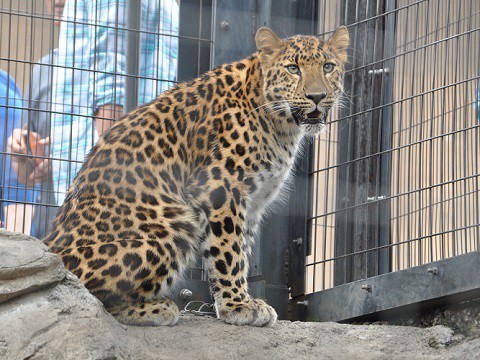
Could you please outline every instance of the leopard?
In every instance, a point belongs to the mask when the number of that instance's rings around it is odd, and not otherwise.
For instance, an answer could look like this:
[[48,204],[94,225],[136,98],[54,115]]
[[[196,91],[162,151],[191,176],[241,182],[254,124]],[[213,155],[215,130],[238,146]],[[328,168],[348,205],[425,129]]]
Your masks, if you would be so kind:
[[59,255],[65,265],[121,324],[143,326],[175,325],[179,320],[179,308],[171,298],[175,284],[199,258],[203,259],[208,275],[208,283],[217,318],[234,325],[271,326],[277,321],[277,313],[265,300],[250,296],[247,281],[249,256],[264,213],[285,189],[297,156],[305,156],[300,149],[303,138],[317,135],[326,128],[329,114],[342,95],[349,40],[348,29],[340,27],[327,39],[317,35],[297,35],[282,39],[267,27],[262,27],[255,34],[256,52],[242,60],[222,65],[194,79],[177,84],[147,104],[138,107],[115,122],[92,148],[71,185],[44,241],[51,251]]

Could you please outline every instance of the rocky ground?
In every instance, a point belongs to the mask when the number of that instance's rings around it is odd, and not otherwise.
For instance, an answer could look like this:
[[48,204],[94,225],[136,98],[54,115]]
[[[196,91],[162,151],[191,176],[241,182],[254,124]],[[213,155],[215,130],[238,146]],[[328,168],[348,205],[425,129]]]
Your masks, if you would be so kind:
[[431,327],[437,325],[442,325],[451,328],[457,336],[457,338],[465,337],[470,338],[480,337],[480,299],[475,299],[452,304],[444,305],[424,310],[418,313],[409,314],[393,319],[389,319],[388,324],[407,326],[426,327]]
[[21,235],[0,231],[0,359],[239,359],[398,359],[470,359],[480,355],[480,336],[474,322],[472,331],[467,334],[456,332],[451,327],[440,325],[425,328],[421,327],[381,325],[350,325],[331,323],[306,323],[281,321],[269,328],[238,327],[225,324],[214,318],[184,314],[177,325],[173,327],[146,328],[121,325],[105,312],[101,304],[79,282],[75,276],[65,270],[57,256],[50,253],[40,241]]

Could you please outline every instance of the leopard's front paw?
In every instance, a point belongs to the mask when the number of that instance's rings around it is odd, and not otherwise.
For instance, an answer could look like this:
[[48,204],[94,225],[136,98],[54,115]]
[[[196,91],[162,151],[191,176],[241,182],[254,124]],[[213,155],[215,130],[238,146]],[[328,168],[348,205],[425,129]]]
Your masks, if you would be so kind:
[[245,302],[232,304],[228,303],[220,304],[218,311],[219,317],[227,323],[237,325],[269,326],[273,325],[277,319],[277,315],[275,310],[263,300],[255,299],[251,299]]

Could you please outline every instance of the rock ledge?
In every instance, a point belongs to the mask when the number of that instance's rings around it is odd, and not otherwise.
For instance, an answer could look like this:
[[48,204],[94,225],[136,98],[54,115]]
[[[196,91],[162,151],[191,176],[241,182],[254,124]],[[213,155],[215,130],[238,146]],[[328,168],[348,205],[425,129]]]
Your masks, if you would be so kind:
[[426,329],[410,327],[371,325],[348,325],[332,323],[308,323],[281,321],[269,328],[240,327],[228,325],[216,319],[183,314],[178,325],[174,327],[127,327],[120,324],[107,313],[100,302],[88,292],[75,276],[64,269],[58,256],[48,252],[46,246],[37,239],[0,230],[0,359],[289,359],[389,359],[394,358],[443,359],[471,358],[480,354],[480,338],[466,338],[455,336],[450,328],[443,326],[436,326]]

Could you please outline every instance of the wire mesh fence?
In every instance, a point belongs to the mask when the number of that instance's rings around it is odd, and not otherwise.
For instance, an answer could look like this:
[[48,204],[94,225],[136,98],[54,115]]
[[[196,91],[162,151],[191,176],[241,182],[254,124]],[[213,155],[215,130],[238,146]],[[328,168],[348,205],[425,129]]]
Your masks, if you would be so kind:
[[[400,270],[473,251],[479,250],[480,215],[479,190],[479,119],[475,106],[480,66],[480,4],[475,1],[402,1],[368,2],[349,1],[342,7],[330,1],[321,1],[326,18],[340,19],[350,27],[352,55],[346,78],[345,95],[337,113],[332,116],[329,128],[315,143],[314,168],[310,174],[314,190],[313,215],[309,221],[312,231],[311,252],[307,260],[307,292],[313,292],[333,287],[340,284],[388,272]],[[332,31],[333,24],[326,22],[324,32]]]
[[[0,93],[0,114],[2,130],[0,168],[0,212],[1,226],[13,231],[23,232],[41,238],[45,236],[58,208],[89,150],[111,123],[133,108],[149,101],[178,82],[191,79],[211,68],[213,0],[147,0],[137,1],[115,0],[0,0],[0,76],[2,89],[10,89]],[[205,271],[200,261],[196,267],[189,270],[188,278],[205,280]]]
[[[36,61],[44,54],[48,53],[52,47],[51,42],[54,36],[52,15],[46,10],[45,3],[22,1],[14,2],[2,0],[0,4],[0,24],[2,39],[0,46],[0,66],[3,76],[7,79],[1,88],[16,88],[15,92],[2,92],[0,102],[3,107],[0,114],[2,118],[2,148],[1,158],[2,204],[1,208],[2,224],[9,229],[29,233],[35,197],[34,190],[22,184],[18,180],[12,167],[11,158],[5,155],[7,138],[11,135],[15,128],[21,128],[24,121],[24,115],[23,106],[28,92],[31,69]],[[39,33],[45,34],[40,38]]]
[[[185,27],[183,37],[179,31],[180,3],[175,0],[150,0],[135,2],[120,0],[91,1],[87,0],[0,0],[0,23],[2,38],[0,51],[0,68],[2,72],[2,88],[10,89],[1,94],[3,136],[1,153],[2,225],[8,229],[43,237],[57,207],[61,204],[66,191],[88,152],[103,131],[99,126],[108,126],[130,108],[149,101],[179,81],[179,73],[183,78],[195,76],[210,66],[210,54],[200,50],[211,46],[210,32],[205,32],[201,21],[211,21],[211,1],[185,1],[184,14],[195,8],[189,18],[201,23],[197,28]],[[183,71],[179,71],[179,52],[183,59],[196,62],[198,67],[183,64]]]

